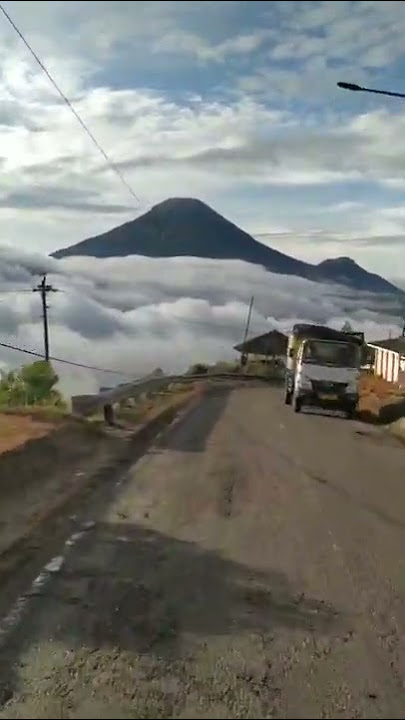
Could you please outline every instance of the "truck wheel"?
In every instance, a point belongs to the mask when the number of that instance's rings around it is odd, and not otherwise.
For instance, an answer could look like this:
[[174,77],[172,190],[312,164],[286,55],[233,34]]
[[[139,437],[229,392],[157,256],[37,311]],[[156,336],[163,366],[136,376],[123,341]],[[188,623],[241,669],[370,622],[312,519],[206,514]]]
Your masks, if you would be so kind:
[[292,405],[294,412],[299,413],[301,410],[302,403],[300,398],[295,395],[294,394],[292,401]]
[[354,419],[356,414],[356,408],[354,407],[352,407],[347,409],[345,415],[346,415],[346,419]]

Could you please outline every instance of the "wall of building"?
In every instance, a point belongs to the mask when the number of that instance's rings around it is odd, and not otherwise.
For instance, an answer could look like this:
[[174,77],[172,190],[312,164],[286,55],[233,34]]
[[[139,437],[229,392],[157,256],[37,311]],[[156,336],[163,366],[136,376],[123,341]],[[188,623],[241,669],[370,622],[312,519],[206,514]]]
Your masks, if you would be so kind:
[[375,374],[383,378],[389,382],[397,383],[403,380],[405,372],[405,356],[400,356],[400,354],[396,352],[382,348],[376,348],[375,361]]

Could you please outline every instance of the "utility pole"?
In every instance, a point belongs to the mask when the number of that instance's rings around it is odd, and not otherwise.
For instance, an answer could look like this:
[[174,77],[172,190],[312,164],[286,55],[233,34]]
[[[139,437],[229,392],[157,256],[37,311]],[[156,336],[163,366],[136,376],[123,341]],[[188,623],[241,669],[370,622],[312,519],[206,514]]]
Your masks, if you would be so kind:
[[254,296],[252,296],[250,301],[248,314],[247,319],[244,336],[243,343],[245,343],[247,339],[250,325],[251,317],[253,306],[254,300]]
[[49,307],[47,304],[47,297],[48,293],[53,292],[57,292],[57,289],[51,285],[47,283],[46,278],[46,274],[44,274],[41,282],[32,291],[41,293],[42,311],[43,323],[44,345],[44,353],[45,361],[49,363],[49,358],[50,354],[49,349],[49,337],[48,320],[48,316],[47,312]]
[[[252,294],[250,301],[245,329],[243,341],[243,344],[245,344],[247,340],[250,324],[253,307],[254,300],[254,296]],[[242,349],[240,361],[241,366],[242,366],[246,365],[247,359],[247,355]]]

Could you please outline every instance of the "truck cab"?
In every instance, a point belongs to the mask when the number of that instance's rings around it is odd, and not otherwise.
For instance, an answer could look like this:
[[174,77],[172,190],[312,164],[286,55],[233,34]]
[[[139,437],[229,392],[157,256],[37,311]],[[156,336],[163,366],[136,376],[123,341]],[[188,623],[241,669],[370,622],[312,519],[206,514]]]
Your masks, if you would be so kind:
[[350,417],[354,415],[358,400],[359,393],[358,388],[360,359],[358,346],[352,343],[339,342],[327,340],[304,340],[299,349],[296,366],[292,402],[294,411],[299,412],[303,405],[311,405],[324,408],[334,408],[342,410]]
[[310,330],[311,326],[296,326],[291,334],[287,354],[287,362],[285,392],[285,402],[292,405],[295,412],[299,412],[303,406],[315,406],[323,408],[343,410],[347,417],[354,417],[359,395],[359,384],[362,338],[314,325],[315,330]]

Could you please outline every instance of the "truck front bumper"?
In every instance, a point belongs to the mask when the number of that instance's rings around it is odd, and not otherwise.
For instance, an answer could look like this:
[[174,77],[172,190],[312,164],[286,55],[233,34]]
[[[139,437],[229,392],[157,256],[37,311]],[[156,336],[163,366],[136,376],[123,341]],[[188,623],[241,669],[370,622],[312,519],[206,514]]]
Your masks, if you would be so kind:
[[338,395],[331,393],[316,393],[309,389],[302,389],[297,394],[302,405],[313,406],[319,407],[323,409],[339,409],[347,411],[352,411],[356,408],[359,398],[358,393],[347,393]]

